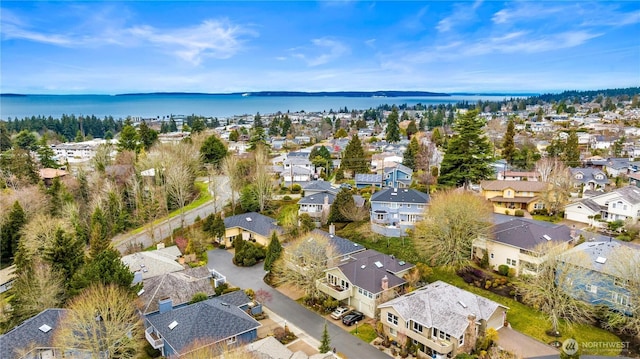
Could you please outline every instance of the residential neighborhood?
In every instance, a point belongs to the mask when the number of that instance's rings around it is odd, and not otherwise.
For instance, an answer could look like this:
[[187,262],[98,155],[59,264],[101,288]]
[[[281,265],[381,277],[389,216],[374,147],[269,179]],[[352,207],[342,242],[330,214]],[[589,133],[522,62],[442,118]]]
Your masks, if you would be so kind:
[[[249,358],[529,358],[566,355],[566,340],[578,341],[583,355],[637,357],[640,353],[640,161],[636,161],[636,147],[640,148],[640,93],[632,88],[629,93],[586,93],[582,96],[518,98],[476,104],[395,106],[327,113],[297,112],[235,116],[223,119],[198,116],[123,119],[110,140],[79,136],[75,143],[52,131],[30,130],[23,122],[1,121],[0,128],[8,140],[0,158],[2,246],[0,358],[120,357],[126,351],[147,358],[224,357],[233,351]],[[95,332],[75,338],[70,333],[90,324]],[[112,303],[90,294],[102,291],[119,299]],[[614,343],[604,349],[587,347],[592,342]]]

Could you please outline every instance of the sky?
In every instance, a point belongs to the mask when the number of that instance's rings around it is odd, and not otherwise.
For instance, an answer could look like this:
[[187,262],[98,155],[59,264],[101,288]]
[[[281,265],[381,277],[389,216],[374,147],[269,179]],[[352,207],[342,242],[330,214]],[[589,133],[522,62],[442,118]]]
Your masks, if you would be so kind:
[[217,93],[263,91],[346,91],[413,90],[441,92],[559,92],[565,90],[591,90],[640,86],[640,2],[636,1],[346,1],[85,1],[3,1],[0,6],[0,92],[38,94],[111,94],[137,92],[202,92]]

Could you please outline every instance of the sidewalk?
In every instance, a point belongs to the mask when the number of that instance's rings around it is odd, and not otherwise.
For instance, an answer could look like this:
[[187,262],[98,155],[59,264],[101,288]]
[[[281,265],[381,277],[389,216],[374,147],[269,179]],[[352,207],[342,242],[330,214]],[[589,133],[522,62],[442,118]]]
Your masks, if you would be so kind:
[[290,331],[296,335],[297,339],[286,346],[294,352],[301,350],[309,356],[320,352],[316,349],[320,347],[320,342],[296,326],[290,323],[267,308],[263,306],[263,311],[268,315],[269,319],[279,327],[283,327],[286,325]]

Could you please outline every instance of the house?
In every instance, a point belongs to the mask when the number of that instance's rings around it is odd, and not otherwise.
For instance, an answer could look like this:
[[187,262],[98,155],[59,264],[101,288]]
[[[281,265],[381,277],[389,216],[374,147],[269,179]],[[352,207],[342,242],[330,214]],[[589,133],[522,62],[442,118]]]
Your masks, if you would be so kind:
[[[382,153],[377,153],[372,155],[371,166],[372,171],[383,171],[385,168],[394,166],[394,165],[402,163],[403,157],[397,154],[389,152],[384,152]],[[383,144],[386,145],[386,143]]]
[[382,188],[383,184],[383,174],[367,174],[357,173],[355,176],[355,184],[356,188],[360,189],[370,187]]
[[63,354],[59,348],[53,347],[53,334],[66,310],[51,308],[43,311],[4,334],[0,336],[0,357],[17,359],[26,358],[62,358]]
[[227,347],[245,344],[257,339],[257,329],[261,324],[249,315],[246,311],[250,306],[252,302],[243,291],[236,291],[218,297],[180,307],[174,308],[170,300],[161,302],[159,311],[145,316],[145,337],[154,349],[160,350],[163,356],[169,358],[179,358],[192,351],[206,351],[213,357],[223,347]]
[[480,181],[481,192],[484,198],[492,202],[495,213],[510,213],[515,210],[522,210],[530,212],[544,208],[544,203],[541,198],[541,194],[549,188],[547,182],[525,181],[507,181],[491,180],[489,181]]
[[628,175],[629,179],[629,184],[630,186],[634,186],[638,188],[640,188],[640,173],[632,173]]
[[329,227],[329,232],[326,232],[319,229],[314,229],[311,233],[314,235],[326,238],[330,246],[333,248],[335,256],[333,258],[329,258],[328,262],[328,266],[333,266],[340,262],[348,260],[353,254],[366,250],[366,248],[359,244],[339,236],[335,235],[335,227],[332,223]]
[[595,156],[584,161],[585,167],[593,167],[601,170],[607,174],[612,177],[616,177],[622,174],[627,174],[632,171],[629,170],[631,162],[628,158],[603,158]]
[[138,292],[140,307],[142,314],[147,314],[159,311],[159,304],[161,300],[170,299],[173,305],[177,306],[187,304],[193,297],[197,293],[204,293],[210,297],[214,296],[215,292],[212,275],[207,267],[202,267],[190,268],[146,279],[143,282],[143,289]]
[[331,183],[326,181],[319,180],[317,181],[312,181],[307,183],[302,186],[305,196],[314,195],[324,193],[329,193],[335,195],[339,192],[339,188],[333,187]]
[[483,336],[488,328],[492,328],[497,330],[503,327],[508,308],[490,300],[441,281],[437,281],[419,289],[379,305],[381,322],[384,328],[384,334],[403,345],[403,338],[409,338],[417,345],[420,352],[432,358],[452,358],[461,353],[468,353],[475,348],[476,339]]
[[283,232],[282,228],[276,224],[276,220],[270,217],[255,212],[251,212],[228,217],[224,219],[225,229],[225,245],[228,247],[232,245],[233,239],[240,234],[244,240],[255,242],[265,246],[267,246],[273,232],[280,234]]
[[387,188],[375,193],[371,196],[370,201],[371,206],[370,213],[371,227],[374,232],[391,237],[399,237],[406,233],[407,230],[413,228],[416,222],[422,219],[425,206],[429,204],[430,198],[428,194],[412,189]]
[[583,168],[570,168],[571,176],[574,183],[574,187],[582,189],[582,192],[589,190],[594,191],[603,191],[609,183],[609,180],[605,172],[599,169],[590,167],[585,167]]
[[69,174],[65,171],[60,169],[48,168],[43,168],[39,170],[39,175],[40,177],[43,181],[46,187],[50,187],[52,185],[55,178],[60,178],[60,179]]
[[624,221],[628,220],[634,223],[640,218],[640,189],[633,186],[626,186],[610,192],[604,193],[588,198],[584,198],[576,202],[571,203],[565,206],[564,215],[566,219],[599,227],[606,227],[607,222],[612,222],[618,220]]
[[17,276],[15,273],[16,268],[15,264],[0,270],[0,293],[6,292],[8,290],[12,287],[13,282]]
[[637,309],[639,297],[640,277],[638,270],[640,266],[640,250],[637,246],[609,240],[610,241],[585,242],[564,253],[562,260],[582,270],[571,274],[571,290],[566,291],[574,297],[594,305],[604,305],[615,311],[629,315],[637,314]]
[[320,193],[312,195],[307,195],[303,196],[298,202],[298,215],[307,214],[318,223],[325,224],[330,212],[330,208],[335,199],[335,195],[331,193]]
[[315,172],[315,167],[308,158],[309,153],[299,152],[289,153],[283,163],[283,169],[281,174],[285,183],[307,182],[313,180]]
[[374,250],[363,250],[349,255],[347,259],[342,259],[336,266],[329,268],[325,271],[325,277],[316,283],[319,290],[344,304],[352,307],[369,317],[375,317],[377,305],[404,292],[406,281],[403,276],[411,270],[414,265],[397,259],[390,255],[383,254]]
[[489,237],[478,237],[473,241],[472,250],[472,256],[480,261],[487,252],[490,267],[497,271],[500,265],[506,265],[510,268],[513,268],[516,275],[526,274],[531,275],[537,274],[539,265],[546,260],[545,251],[550,242],[552,246],[566,245],[574,240],[575,231],[564,225],[559,225],[547,222],[520,218],[514,218],[508,221],[496,224],[491,228]]
[[412,182],[412,178],[413,170],[406,166],[401,164],[397,164],[396,166],[390,167],[384,169],[384,177],[383,181],[384,187],[397,188],[408,188]]
[[511,171],[505,170],[497,173],[497,180],[514,181],[539,181],[540,174],[536,171]]
[[184,270],[183,266],[177,262],[178,258],[182,255],[177,246],[170,246],[170,247],[158,249],[151,251],[144,251],[126,255],[121,258],[122,262],[134,273],[134,279],[133,284],[138,283],[146,279],[170,273]]

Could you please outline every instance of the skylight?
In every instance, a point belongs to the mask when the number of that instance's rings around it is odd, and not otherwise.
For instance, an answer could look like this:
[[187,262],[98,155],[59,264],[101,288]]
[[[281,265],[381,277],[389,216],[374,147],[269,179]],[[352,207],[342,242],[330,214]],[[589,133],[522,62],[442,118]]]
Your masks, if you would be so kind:
[[458,301],[458,304],[462,306],[463,308],[467,308],[467,305],[461,301]]
[[39,330],[45,333],[49,332],[52,328],[48,325],[47,324],[43,324],[43,325],[39,327]]
[[407,263],[404,261],[400,261],[397,263],[401,266],[405,265]]
[[550,241],[552,238],[546,234],[542,236],[544,237],[543,238],[547,240],[548,241]]
[[361,269],[365,269],[366,267],[366,265],[361,265]]
[[252,218],[248,217],[246,217],[246,221],[249,222],[253,221],[252,220]]
[[607,258],[603,257],[598,257],[596,260],[597,263],[601,264],[605,264],[605,263],[607,260]]
[[145,291],[144,287],[143,289],[141,289],[137,292],[137,296],[138,296],[142,295]]
[[178,322],[176,321],[174,321],[172,322],[168,325],[168,327],[171,331],[172,330],[178,325]]
[[379,268],[383,267],[382,263],[380,261],[376,261],[374,264],[377,265],[375,266]]

